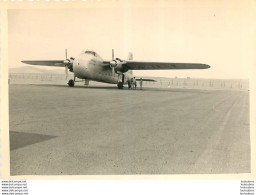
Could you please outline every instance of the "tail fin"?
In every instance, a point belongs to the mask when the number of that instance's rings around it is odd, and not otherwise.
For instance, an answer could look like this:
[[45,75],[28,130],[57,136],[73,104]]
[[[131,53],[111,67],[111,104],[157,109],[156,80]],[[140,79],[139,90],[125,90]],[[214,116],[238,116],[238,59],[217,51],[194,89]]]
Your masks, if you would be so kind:
[[130,52],[128,54],[127,60],[133,60],[133,54],[134,53]]

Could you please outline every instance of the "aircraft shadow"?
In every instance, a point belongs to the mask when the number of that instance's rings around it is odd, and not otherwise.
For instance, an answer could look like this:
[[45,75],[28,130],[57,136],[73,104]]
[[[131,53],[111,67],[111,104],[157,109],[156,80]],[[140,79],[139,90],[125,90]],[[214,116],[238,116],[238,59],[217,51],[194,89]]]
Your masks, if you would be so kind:
[[10,131],[10,150],[14,150],[20,148],[37,143],[49,140],[50,139],[58,137],[56,136],[47,135],[32,133],[18,132],[14,131]]

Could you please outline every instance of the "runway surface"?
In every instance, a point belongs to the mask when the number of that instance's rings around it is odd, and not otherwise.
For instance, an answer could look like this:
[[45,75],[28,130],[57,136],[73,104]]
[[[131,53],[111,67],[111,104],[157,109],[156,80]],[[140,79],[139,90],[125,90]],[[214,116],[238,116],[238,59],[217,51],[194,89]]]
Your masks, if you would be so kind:
[[11,175],[83,175],[106,174],[172,174],[217,173],[245,173],[250,172],[250,143],[249,120],[249,91],[240,91],[177,89],[169,89],[119,90],[115,87],[76,87],[72,88],[62,85],[9,85],[10,137]]

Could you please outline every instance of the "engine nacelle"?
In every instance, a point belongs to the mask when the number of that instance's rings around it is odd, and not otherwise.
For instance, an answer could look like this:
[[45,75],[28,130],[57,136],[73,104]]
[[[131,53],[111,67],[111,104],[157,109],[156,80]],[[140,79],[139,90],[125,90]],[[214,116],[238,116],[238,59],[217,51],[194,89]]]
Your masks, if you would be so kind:
[[115,68],[115,72],[125,72],[123,66],[123,64],[117,64],[117,66]]
[[74,58],[72,57],[69,59],[64,60],[65,67],[66,66],[69,70],[71,72],[73,72],[73,66]]
[[123,73],[128,71],[128,68],[125,66],[126,62],[119,59],[115,59],[117,60],[112,60],[110,63],[110,67],[113,68],[114,68],[115,72],[123,72]]

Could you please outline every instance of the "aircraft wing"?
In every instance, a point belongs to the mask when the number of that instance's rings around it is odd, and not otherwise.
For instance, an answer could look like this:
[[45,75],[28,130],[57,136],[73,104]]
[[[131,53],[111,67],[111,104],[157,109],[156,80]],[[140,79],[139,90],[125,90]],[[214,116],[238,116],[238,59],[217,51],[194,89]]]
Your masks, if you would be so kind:
[[130,70],[153,70],[170,69],[205,69],[210,68],[210,66],[206,64],[196,63],[175,63],[157,62],[146,62],[130,61],[126,61],[125,66]]
[[43,60],[39,60],[41,61],[22,61],[22,63],[33,65],[49,66],[64,67],[65,65],[63,60],[45,60],[47,61]]
[[[178,63],[160,62],[150,62],[132,61],[123,61],[122,64],[123,62],[122,67],[123,65],[124,69],[133,70],[156,70],[175,69],[206,69],[210,68],[210,66],[206,64],[198,63]],[[112,61],[104,61],[103,63],[106,68],[108,68],[108,67],[111,62]]]

